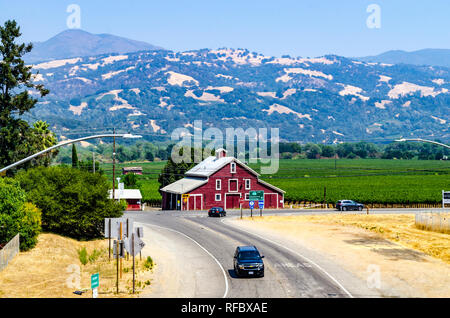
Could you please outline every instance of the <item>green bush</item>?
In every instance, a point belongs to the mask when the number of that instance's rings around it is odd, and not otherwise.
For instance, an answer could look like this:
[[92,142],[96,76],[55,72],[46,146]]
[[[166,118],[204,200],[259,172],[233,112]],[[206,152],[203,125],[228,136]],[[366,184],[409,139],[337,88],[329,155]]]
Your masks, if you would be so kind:
[[37,237],[41,229],[41,212],[34,204],[26,202],[26,194],[24,190],[20,188],[19,183],[16,181],[8,178],[4,179],[0,179],[0,243],[6,243],[11,240],[14,236],[20,233],[20,249],[23,251],[29,250],[35,246],[37,242]]
[[41,210],[33,204],[29,202],[25,202],[21,209],[22,217],[20,228],[20,245],[22,251],[31,249],[36,245],[38,236],[41,231]]
[[58,166],[54,167],[40,167],[21,172],[15,177],[26,192],[29,200],[42,210],[42,228],[47,231],[81,240],[102,237],[104,228],[104,218],[113,218],[122,216],[123,205],[109,198],[109,186],[105,177],[99,174],[95,174],[65,166]]
[[148,270],[152,269],[154,264],[152,258],[149,256],[148,256],[145,261],[143,265],[147,270]]
[[78,250],[79,259],[82,264],[85,265],[88,263],[88,255],[87,251],[85,247],[82,247],[84,248]]

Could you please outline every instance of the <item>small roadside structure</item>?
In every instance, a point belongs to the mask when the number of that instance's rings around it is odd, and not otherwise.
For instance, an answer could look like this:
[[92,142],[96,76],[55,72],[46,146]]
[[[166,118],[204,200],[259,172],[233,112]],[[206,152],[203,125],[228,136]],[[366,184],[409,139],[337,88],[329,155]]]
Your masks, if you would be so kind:
[[127,175],[127,174],[131,173],[139,175],[141,175],[143,174],[143,170],[142,167],[126,167],[122,168],[122,173],[123,175]]
[[[142,200],[142,195],[139,189],[116,189],[115,192],[115,200],[125,200],[127,203],[127,211],[140,211],[143,209]],[[109,198],[112,199],[112,190],[109,190]]]

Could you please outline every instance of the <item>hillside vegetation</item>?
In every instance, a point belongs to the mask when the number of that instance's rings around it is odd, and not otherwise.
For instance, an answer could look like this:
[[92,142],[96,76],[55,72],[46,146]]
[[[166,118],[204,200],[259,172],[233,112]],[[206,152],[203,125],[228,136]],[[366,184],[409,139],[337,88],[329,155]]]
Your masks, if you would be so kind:
[[147,139],[168,141],[174,128],[183,128],[194,134],[194,120],[201,120],[204,129],[211,127],[222,129],[229,127],[240,128],[279,128],[281,139],[295,141],[329,143],[341,141],[390,140],[400,136],[416,136],[449,139],[448,124],[450,120],[447,106],[450,101],[450,72],[448,68],[398,64],[368,63],[334,55],[317,58],[271,57],[241,49],[203,49],[189,52],[151,51],[114,55],[108,54],[59,60],[35,64],[32,71],[39,72],[34,81],[48,87],[51,93],[41,100],[31,116],[47,120],[60,137],[73,138],[88,131],[110,130],[114,127],[141,134]]

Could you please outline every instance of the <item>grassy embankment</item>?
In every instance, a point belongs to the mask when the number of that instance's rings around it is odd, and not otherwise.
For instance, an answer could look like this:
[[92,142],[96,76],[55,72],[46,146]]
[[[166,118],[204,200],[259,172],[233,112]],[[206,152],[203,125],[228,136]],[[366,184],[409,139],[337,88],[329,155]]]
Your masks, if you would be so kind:
[[[104,239],[82,242],[53,234],[44,233],[39,236],[37,246],[29,251],[19,253],[11,262],[6,269],[0,272],[0,297],[29,298],[65,298],[69,297],[82,298],[92,297],[90,286],[90,275],[98,272],[100,277],[99,298],[112,297],[135,297],[140,293],[132,294],[132,258],[123,261],[123,275],[119,282],[119,294],[116,294],[116,263],[114,259],[108,261],[108,241]],[[151,284],[153,262],[144,258],[140,260],[139,255],[136,259],[136,291],[141,291]],[[88,290],[80,296],[72,293],[77,290]]]

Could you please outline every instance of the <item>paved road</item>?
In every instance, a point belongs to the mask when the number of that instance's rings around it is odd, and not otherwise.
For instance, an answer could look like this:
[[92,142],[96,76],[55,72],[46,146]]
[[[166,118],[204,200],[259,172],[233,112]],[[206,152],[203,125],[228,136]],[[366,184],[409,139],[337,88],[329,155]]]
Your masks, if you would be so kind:
[[[325,259],[322,263],[321,255],[306,254],[301,250],[289,248],[281,243],[242,230],[230,224],[226,220],[240,216],[240,211],[229,211],[226,218],[208,218],[205,211],[147,211],[145,212],[129,212],[125,215],[132,218],[137,222],[144,224],[148,229],[170,237],[171,243],[179,247],[182,243],[187,247],[182,249],[183,257],[187,260],[186,269],[192,270],[193,266],[200,269],[195,278],[190,284],[192,289],[198,288],[203,290],[192,294],[204,297],[278,298],[301,297],[351,297],[368,296],[375,297],[379,296],[376,292],[368,290],[363,282],[333,264],[327,264]],[[265,257],[265,278],[237,278],[234,272],[232,259],[235,248],[239,245],[255,245]],[[328,210],[303,210],[302,212],[287,210],[282,212],[278,211],[265,211],[264,215],[274,214],[323,213],[336,212]],[[415,209],[409,209],[401,213],[417,213]],[[385,213],[390,211],[378,210],[373,213]],[[191,255],[195,249],[200,257]],[[210,292],[205,288],[205,284],[210,287]],[[249,215],[249,211],[245,211],[244,215]],[[174,298],[180,295],[169,295]],[[200,260],[208,258],[208,262]],[[389,213],[398,213],[393,210]]]

